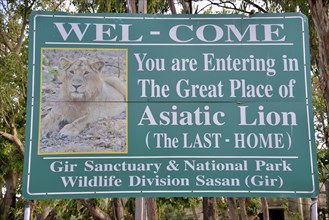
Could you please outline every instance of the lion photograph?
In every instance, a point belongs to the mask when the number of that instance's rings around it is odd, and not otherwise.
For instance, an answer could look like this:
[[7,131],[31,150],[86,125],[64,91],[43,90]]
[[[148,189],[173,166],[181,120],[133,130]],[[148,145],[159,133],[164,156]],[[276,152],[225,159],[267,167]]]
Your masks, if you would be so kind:
[[126,50],[99,50],[95,49],[87,50],[73,50],[43,49],[42,60],[42,89],[40,135],[40,140],[39,153],[57,153],[74,152],[78,153],[89,152],[94,152],[123,153],[127,152],[126,145]]

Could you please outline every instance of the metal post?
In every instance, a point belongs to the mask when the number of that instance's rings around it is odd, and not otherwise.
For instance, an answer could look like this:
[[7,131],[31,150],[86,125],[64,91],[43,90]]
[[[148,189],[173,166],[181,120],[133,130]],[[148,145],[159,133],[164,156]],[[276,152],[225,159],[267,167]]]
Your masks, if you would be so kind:
[[311,206],[311,220],[317,220],[318,218],[318,211],[317,213],[318,205],[318,199],[316,198],[311,198],[312,201]]
[[26,201],[25,203],[24,214],[24,220],[30,220],[30,201]]
[[141,198],[136,198],[135,203],[136,208],[135,209],[135,219],[138,220],[147,220],[148,218],[147,214],[146,199],[143,197],[139,197]]

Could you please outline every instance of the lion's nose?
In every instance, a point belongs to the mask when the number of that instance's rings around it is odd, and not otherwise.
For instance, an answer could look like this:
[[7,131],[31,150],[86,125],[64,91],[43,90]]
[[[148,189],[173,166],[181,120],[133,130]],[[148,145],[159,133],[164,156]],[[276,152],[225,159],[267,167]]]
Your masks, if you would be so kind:
[[78,90],[78,88],[82,85],[78,84],[80,85],[71,85],[76,89],[74,90]]

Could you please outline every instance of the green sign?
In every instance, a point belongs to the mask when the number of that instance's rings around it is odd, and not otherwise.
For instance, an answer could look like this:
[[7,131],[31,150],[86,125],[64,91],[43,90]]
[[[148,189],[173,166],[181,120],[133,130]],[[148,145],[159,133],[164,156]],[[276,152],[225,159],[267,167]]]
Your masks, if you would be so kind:
[[215,196],[272,197],[312,197],[318,194],[318,181],[313,124],[307,19],[302,15],[294,13],[253,15],[249,17],[241,15],[182,15],[78,14],[35,12],[30,19],[29,85],[23,194],[28,199],[119,197]]

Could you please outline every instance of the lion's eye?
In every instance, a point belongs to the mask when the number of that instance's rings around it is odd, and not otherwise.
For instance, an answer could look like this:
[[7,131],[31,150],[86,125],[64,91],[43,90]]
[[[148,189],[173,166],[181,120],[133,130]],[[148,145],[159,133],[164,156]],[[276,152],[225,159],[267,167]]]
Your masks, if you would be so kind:
[[72,70],[70,70],[69,73],[74,74],[74,71]]
[[85,71],[84,74],[84,76],[88,76],[90,72],[89,71]]

